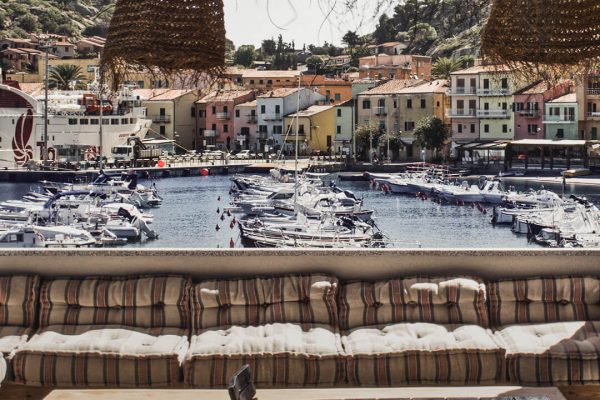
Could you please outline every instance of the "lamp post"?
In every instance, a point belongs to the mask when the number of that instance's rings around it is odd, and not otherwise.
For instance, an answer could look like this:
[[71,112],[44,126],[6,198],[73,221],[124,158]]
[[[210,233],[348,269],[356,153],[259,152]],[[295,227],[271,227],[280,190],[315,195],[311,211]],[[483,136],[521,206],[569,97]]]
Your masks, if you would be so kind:
[[49,80],[49,50],[53,44],[50,39],[46,39],[41,43],[40,48],[44,49],[45,53],[45,67],[44,90],[44,118],[43,141],[43,145],[44,147],[42,155],[43,160],[44,164],[48,161],[48,102]]

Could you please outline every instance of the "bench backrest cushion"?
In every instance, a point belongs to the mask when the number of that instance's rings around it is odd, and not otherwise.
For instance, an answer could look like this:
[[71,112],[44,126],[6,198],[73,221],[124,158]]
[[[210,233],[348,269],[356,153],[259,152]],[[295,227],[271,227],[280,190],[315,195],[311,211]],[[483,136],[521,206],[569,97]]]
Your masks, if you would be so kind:
[[192,285],[190,279],[179,276],[143,276],[141,277],[98,277],[78,279],[57,279],[44,281],[40,291],[41,310],[40,314],[40,328],[55,325],[113,325],[143,328],[172,328],[189,329],[190,325],[189,296]]
[[548,277],[544,278],[517,279],[489,282],[487,286],[489,295],[491,324],[496,327],[515,324],[530,323],[545,323],[577,321],[600,320],[600,280],[596,277]]
[[39,288],[39,276],[23,276],[15,275],[13,276],[0,276],[0,326],[9,326],[31,328],[34,326],[36,317],[37,299]]
[[336,298],[338,290],[338,281],[335,277],[323,275],[293,275],[276,277],[245,279],[204,281],[194,286],[192,303],[193,315],[193,328],[196,332],[215,327],[224,328],[234,326],[255,326],[278,323],[294,323],[311,325],[315,324],[337,326],[337,313]]
[[443,324],[475,324],[484,327],[488,326],[485,284],[477,279],[460,277],[438,278],[417,277],[417,278],[396,279],[373,282],[359,282],[343,284],[340,290],[340,300],[339,305],[340,327],[343,331],[365,326],[375,326],[399,323],[406,323],[425,322]]

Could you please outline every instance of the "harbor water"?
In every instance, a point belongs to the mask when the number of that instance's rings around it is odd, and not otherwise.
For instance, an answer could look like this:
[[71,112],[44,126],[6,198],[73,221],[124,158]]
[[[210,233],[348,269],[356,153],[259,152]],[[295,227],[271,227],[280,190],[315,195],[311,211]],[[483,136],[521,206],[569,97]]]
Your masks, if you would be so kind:
[[[399,247],[416,247],[413,243],[418,242],[424,248],[512,248],[539,247],[533,243],[528,243],[527,238],[513,233],[509,226],[492,226],[491,221],[491,206],[487,206],[487,214],[470,205],[459,206],[451,204],[441,204],[411,196],[401,196],[386,194],[370,186],[368,182],[337,182],[340,187],[353,191],[357,197],[364,199],[364,207],[373,209],[377,226]],[[242,215],[222,216],[223,210],[229,206],[230,176],[216,175],[205,177],[189,177],[160,179],[153,181],[164,200],[162,207],[148,210],[154,215],[153,229],[160,234],[160,239],[131,243],[125,247],[164,248],[229,248],[231,239],[236,247],[241,247],[239,228],[232,223],[233,216],[239,219]],[[30,184],[0,183],[0,201],[19,198],[37,186]],[[600,205],[600,187],[567,185],[565,193],[582,195]],[[527,181],[516,184],[507,182],[521,190],[529,188],[539,189],[541,184]],[[545,188],[562,194],[562,186],[544,184]],[[140,181],[147,186],[152,182]]]

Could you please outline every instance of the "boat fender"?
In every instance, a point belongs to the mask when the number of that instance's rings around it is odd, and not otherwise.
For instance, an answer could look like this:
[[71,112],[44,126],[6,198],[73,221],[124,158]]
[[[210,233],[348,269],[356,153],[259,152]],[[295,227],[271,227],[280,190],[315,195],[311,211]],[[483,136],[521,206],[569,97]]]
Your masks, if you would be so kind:
[[230,223],[230,229],[233,229],[234,228],[236,223],[232,220]]
[[230,243],[229,241],[230,248],[234,248],[235,247],[235,243],[233,239],[234,238],[230,238]]
[[220,208],[217,208],[217,209],[216,213],[219,214],[220,212]]
[[217,224],[215,228],[216,231],[219,231],[220,229],[219,225]]

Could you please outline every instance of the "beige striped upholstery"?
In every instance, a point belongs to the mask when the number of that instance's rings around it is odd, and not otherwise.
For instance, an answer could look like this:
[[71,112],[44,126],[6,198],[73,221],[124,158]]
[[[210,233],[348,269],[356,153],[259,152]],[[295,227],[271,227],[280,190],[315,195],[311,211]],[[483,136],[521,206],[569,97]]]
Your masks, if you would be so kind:
[[502,326],[515,324],[596,320],[600,320],[600,279],[593,277],[562,277],[558,278],[539,278],[497,281],[488,283],[487,285],[490,304],[490,317],[492,326]]
[[80,279],[57,279],[44,282],[41,289],[40,331],[16,352],[13,361],[13,368],[16,382],[33,386],[85,387],[154,387],[167,386],[181,383],[181,364],[188,347],[187,337],[190,331],[189,295],[191,286],[190,279],[176,276],[155,276],[151,277],[111,277]]
[[341,330],[346,330],[361,327],[404,322],[426,322],[444,324],[475,324],[484,327],[488,326],[485,286],[483,282],[470,278],[450,277],[452,278],[414,278],[398,279],[374,282],[361,282],[342,284],[339,304],[340,324]]
[[0,276],[0,353],[3,353],[5,357],[11,357],[13,352],[26,341],[35,323],[37,303],[39,287],[39,277],[35,276],[23,276],[16,275],[12,276]]
[[7,364],[1,352],[0,355],[0,386],[6,377],[7,371]]
[[496,335],[507,350],[507,356],[508,374],[511,381],[523,385],[560,385],[583,384],[600,384],[600,321],[592,322],[567,322],[527,325],[513,325],[498,331]]
[[336,302],[338,283],[336,278],[325,275],[299,275],[255,279],[208,281],[195,285],[192,305],[194,317],[194,332],[185,365],[185,383],[194,387],[217,388],[226,386],[232,374],[245,363],[251,364],[257,385],[262,388],[277,387],[332,386],[345,380],[343,352],[337,328],[337,309]]

